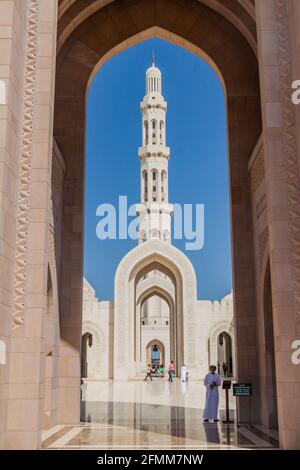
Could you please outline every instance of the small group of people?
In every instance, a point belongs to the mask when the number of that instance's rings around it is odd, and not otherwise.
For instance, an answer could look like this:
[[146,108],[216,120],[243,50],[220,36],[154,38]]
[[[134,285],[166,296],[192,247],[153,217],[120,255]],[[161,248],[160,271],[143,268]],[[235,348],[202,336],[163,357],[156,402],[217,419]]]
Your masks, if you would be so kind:
[[[165,373],[165,369],[163,364],[153,366],[150,364],[147,365],[146,375],[144,379],[144,382],[148,380],[152,381],[152,375],[155,374],[156,376],[159,375],[164,378]],[[175,374],[175,366],[174,361],[170,361],[170,363],[168,369],[168,380],[169,382],[173,382],[173,377]]]
[[154,367],[150,364],[148,364],[146,372],[146,377],[145,375],[144,381],[147,381],[148,379],[152,380],[152,374],[155,374],[156,376],[160,375],[158,376],[164,377],[165,371],[164,365],[163,364],[157,365],[157,363]]
[[[165,370],[164,366],[163,364],[159,365],[160,366],[156,365],[154,367],[150,364],[148,364],[144,381],[150,380],[151,382],[152,378],[152,375],[155,374],[156,376],[159,375],[164,378]],[[173,382],[175,374],[175,364],[173,360],[171,360],[168,367],[168,380],[169,382]],[[189,375],[188,372],[187,368],[184,364],[181,368],[180,373],[180,378],[182,382],[188,382]]]

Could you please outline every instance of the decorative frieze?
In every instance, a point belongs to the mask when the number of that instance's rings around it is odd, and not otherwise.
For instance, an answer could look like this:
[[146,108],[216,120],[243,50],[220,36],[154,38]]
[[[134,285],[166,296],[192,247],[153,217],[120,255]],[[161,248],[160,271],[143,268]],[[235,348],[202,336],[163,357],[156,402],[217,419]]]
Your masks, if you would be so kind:
[[250,172],[250,177],[251,193],[255,193],[264,180],[265,176],[265,172],[264,155],[263,148],[261,148],[254,161],[251,167]]
[[285,0],[275,0],[276,27],[277,35],[277,42],[279,82],[281,94],[283,125],[283,134],[285,157],[286,171],[287,177],[289,221],[292,265],[294,288],[295,308],[296,320],[300,321],[300,193],[299,174],[297,160],[297,151],[295,121],[295,110],[291,98],[291,85],[292,81],[289,36],[289,31],[287,17],[287,6]]
[[23,325],[24,321],[27,250],[30,201],[31,169],[32,149],[33,117],[35,92],[36,72],[37,50],[38,26],[38,12],[39,4],[38,0],[29,0],[27,16],[28,19],[25,55],[24,74],[23,115],[22,119],[21,142],[21,147],[19,167],[19,180],[17,200],[16,241],[15,266],[14,294],[13,299],[13,307],[12,328],[15,329]]
[[259,236],[258,242],[259,246],[259,255],[260,269],[262,272],[263,262],[264,256],[269,237],[269,229],[267,226],[261,233]]
[[256,218],[258,221],[263,214],[264,214],[267,207],[267,203],[266,194],[264,193],[257,203],[255,207],[256,213]]
[[65,165],[55,140],[53,140],[53,147],[52,168],[52,172],[51,176],[52,182],[51,181],[52,189],[52,193],[56,194],[62,192],[64,176],[65,172]]

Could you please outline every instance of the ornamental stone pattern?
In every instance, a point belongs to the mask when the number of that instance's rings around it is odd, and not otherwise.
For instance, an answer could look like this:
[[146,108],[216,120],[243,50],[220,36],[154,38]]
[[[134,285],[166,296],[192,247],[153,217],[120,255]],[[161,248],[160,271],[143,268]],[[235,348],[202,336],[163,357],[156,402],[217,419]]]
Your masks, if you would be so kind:
[[37,42],[38,34],[38,0],[30,0],[28,4],[28,19],[26,43],[25,69],[24,92],[24,102],[21,145],[21,150],[19,172],[19,183],[17,203],[16,238],[15,273],[14,304],[14,308],[12,320],[12,326],[13,330],[23,325],[24,320],[26,273],[27,240],[29,221],[30,195],[30,177],[32,150],[32,128],[34,101],[36,70]]

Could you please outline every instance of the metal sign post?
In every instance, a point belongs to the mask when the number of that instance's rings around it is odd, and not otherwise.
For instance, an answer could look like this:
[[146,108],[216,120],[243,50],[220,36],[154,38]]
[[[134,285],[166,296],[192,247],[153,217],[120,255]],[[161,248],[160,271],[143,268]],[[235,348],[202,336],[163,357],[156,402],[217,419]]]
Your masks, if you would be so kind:
[[221,421],[225,424],[233,423],[235,421],[231,420],[230,421],[229,410],[229,391],[231,387],[231,381],[229,380],[223,380],[222,387],[225,391],[226,409],[226,419]]

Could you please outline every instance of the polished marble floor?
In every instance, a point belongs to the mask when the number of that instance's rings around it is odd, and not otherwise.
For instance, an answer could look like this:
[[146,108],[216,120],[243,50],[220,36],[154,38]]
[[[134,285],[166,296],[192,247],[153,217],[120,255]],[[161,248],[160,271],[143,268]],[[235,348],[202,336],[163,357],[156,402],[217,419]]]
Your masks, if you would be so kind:
[[[159,379],[147,383],[142,381],[120,382],[88,381],[83,392],[83,398],[81,406],[81,424],[77,426],[60,425],[43,433],[43,448],[54,449],[204,449],[274,449],[278,445],[276,432],[270,432],[261,426],[247,425],[242,425],[238,427],[234,424],[227,425],[220,423],[203,423],[202,416],[205,397],[205,389],[202,381],[192,381],[186,385],[178,381],[171,384],[164,380]],[[219,415],[220,419],[224,418],[224,392],[221,389]],[[235,399],[230,395],[231,418],[235,418]]]

